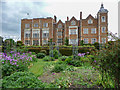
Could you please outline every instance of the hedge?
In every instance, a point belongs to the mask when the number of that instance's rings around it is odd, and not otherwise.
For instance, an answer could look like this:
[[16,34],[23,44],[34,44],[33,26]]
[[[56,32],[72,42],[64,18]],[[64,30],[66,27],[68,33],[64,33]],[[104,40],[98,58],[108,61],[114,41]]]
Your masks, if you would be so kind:
[[[59,52],[63,55],[67,56],[71,56],[72,54],[72,48],[59,48]],[[49,54],[49,48],[28,48],[28,52],[29,51],[33,52],[38,53],[42,50],[46,50],[48,56]],[[95,48],[89,47],[85,47],[83,48],[79,48],[78,52],[80,53],[84,53],[88,52],[92,51],[90,50]]]

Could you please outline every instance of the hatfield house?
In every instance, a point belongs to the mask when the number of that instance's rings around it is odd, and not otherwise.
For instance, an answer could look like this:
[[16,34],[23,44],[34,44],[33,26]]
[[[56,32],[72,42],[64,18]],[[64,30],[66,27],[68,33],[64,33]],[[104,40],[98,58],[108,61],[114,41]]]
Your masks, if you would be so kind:
[[63,23],[60,19],[57,23],[57,18],[55,15],[54,18],[50,17],[44,18],[40,18],[26,19],[22,19],[21,22],[21,38],[22,42],[26,45],[39,45],[41,46],[47,44],[50,39],[52,39],[55,45],[64,45],[65,43],[65,39],[68,39],[69,43],[69,45],[75,44],[80,45],[80,41],[83,40],[85,44],[92,43],[90,44],[94,44],[96,42],[100,43],[104,43],[108,42],[108,37],[107,33],[108,29],[108,10],[103,8],[105,7],[103,5],[102,3],[99,12],[98,10],[97,17],[93,17],[91,14],[85,19],[82,18],[82,12],[80,12],[80,18],[78,21],[74,16],[71,18],[67,17],[67,20],[64,22]]

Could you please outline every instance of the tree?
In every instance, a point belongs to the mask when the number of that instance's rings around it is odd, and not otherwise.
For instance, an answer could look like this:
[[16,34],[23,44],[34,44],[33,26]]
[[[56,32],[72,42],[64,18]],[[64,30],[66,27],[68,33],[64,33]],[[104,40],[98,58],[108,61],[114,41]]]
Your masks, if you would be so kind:
[[82,45],[83,47],[84,42],[82,39],[80,42],[81,47]]
[[65,45],[68,46],[69,44],[69,39],[68,41],[67,36],[65,40]]

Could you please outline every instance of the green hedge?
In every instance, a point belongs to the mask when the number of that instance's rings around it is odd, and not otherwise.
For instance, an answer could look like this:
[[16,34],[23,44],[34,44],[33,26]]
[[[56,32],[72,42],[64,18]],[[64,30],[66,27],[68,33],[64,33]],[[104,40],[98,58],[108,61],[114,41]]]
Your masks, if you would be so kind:
[[[59,51],[62,55],[69,56],[73,55],[72,54],[72,48],[60,48]],[[29,51],[33,52],[38,53],[42,50],[46,50],[48,56],[49,54],[49,48],[28,48],[28,52]],[[78,52],[80,53],[84,53],[92,51],[91,49],[95,49],[91,47],[92,48],[88,47],[83,47],[85,48],[79,48]]]

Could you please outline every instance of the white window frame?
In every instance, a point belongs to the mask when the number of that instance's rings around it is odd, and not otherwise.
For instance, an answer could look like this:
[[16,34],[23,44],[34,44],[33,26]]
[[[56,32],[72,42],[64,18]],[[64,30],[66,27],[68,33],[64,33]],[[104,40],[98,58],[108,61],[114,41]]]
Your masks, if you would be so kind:
[[[45,38],[49,38],[49,30],[43,30],[42,33],[42,37]],[[46,34],[46,36],[43,35]]]
[[70,34],[73,34],[71,35],[77,34],[77,29],[70,29]]
[[25,24],[25,28],[30,28],[30,24]]
[[76,24],[75,20],[72,20],[71,23],[71,25],[75,25]]
[[74,44],[77,43],[77,39],[69,39],[70,43],[70,44]]
[[44,23],[43,26],[44,27],[48,27],[48,23]]
[[35,22],[34,27],[38,27],[38,23],[36,23]]
[[37,45],[39,45],[39,40],[37,40],[33,40],[33,44],[34,46],[34,41],[35,41],[35,45],[36,43],[36,41],[38,41]]
[[[104,16],[101,17],[101,22],[106,22],[106,17]],[[104,19],[103,20],[103,18],[104,18]]]
[[[30,45],[30,40],[26,40],[25,39],[25,45]],[[27,44],[26,42],[27,41]]]
[[102,38],[102,44],[106,43],[106,38]]
[[88,24],[92,24],[93,22],[92,18],[91,20],[90,18],[88,21]]
[[88,44],[89,43],[88,38],[84,38],[84,44]]
[[42,44],[48,44],[48,40],[42,40]]
[[60,31],[61,32],[57,32],[57,36],[62,36],[62,32]]
[[91,28],[91,32],[92,34],[96,34],[96,28]]
[[83,28],[83,34],[88,34],[88,28]]
[[96,38],[92,38],[91,41],[92,45],[93,44],[98,41],[97,40]]
[[106,27],[101,27],[102,31],[102,33],[106,33]]
[[58,28],[62,28],[62,24],[60,24],[62,23],[58,24]]
[[62,43],[62,38],[58,38],[57,41],[57,43]]

